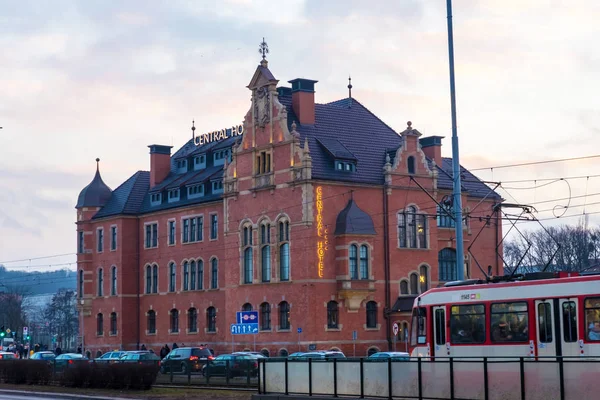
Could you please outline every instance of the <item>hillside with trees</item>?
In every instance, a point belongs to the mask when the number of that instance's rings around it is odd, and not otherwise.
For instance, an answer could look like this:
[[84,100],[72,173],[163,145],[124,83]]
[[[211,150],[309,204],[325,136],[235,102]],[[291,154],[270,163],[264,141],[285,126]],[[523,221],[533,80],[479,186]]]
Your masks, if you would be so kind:
[[21,292],[25,295],[32,295],[56,293],[61,289],[65,289],[76,290],[76,272],[67,269],[44,272],[31,272],[19,270],[9,270],[0,264],[0,292],[10,292],[12,288],[19,288],[19,292]]

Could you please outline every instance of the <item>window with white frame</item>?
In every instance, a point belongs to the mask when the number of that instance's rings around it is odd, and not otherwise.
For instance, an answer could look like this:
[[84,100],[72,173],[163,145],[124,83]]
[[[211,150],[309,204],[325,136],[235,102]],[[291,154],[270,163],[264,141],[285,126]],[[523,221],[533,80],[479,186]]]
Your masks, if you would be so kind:
[[175,245],[176,239],[176,221],[172,220],[168,221],[168,229],[169,235],[168,244],[171,245]]
[[168,191],[168,201],[169,203],[179,201],[180,199],[180,190],[178,187],[177,189],[173,189]]
[[117,248],[117,227],[115,226],[111,226],[111,251],[115,251]]
[[162,195],[159,191],[159,193],[151,193],[150,196],[150,200],[151,206],[156,206],[161,204],[162,202]]
[[203,241],[203,216],[197,216],[183,219],[183,223],[182,242],[185,243],[199,242]]
[[98,253],[103,252],[104,242],[104,232],[103,228],[98,228],[97,231],[97,251],[100,252]]
[[424,249],[428,248],[427,237],[428,233],[427,218],[427,214],[418,213],[416,206],[409,206],[408,208],[398,213],[398,246],[401,248],[419,248]]
[[204,196],[204,185],[202,184],[197,184],[199,185],[188,186],[187,189],[187,193],[188,199],[199,198]]
[[158,247],[158,223],[150,223],[145,225],[145,248],[154,248]]

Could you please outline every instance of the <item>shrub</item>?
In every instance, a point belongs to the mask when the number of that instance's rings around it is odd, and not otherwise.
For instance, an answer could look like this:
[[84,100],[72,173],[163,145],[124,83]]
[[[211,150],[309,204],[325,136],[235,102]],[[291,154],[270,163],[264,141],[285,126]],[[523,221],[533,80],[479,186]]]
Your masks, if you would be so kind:
[[0,363],[0,378],[4,383],[15,384],[49,384],[52,372],[50,365],[46,361],[15,359],[17,360],[5,360]]

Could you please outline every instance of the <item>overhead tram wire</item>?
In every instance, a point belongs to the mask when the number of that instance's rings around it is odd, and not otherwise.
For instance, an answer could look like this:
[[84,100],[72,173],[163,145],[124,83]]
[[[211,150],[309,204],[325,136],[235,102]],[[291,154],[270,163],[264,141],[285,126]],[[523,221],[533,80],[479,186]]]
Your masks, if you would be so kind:
[[63,254],[52,255],[46,256],[42,256],[27,258],[15,260],[7,261],[0,261],[0,264],[6,264],[18,262],[23,262],[27,261],[45,259],[50,258],[54,258],[66,256],[76,255],[76,253],[65,253]]
[[589,156],[575,157],[571,158],[559,159],[538,161],[532,162],[512,164],[502,165],[498,166],[484,167],[469,169],[469,171],[479,171],[500,169],[526,166],[546,164],[550,163],[563,162],[574,161],[588,159],[596,158],[600,158],[600,155],[591,155]]

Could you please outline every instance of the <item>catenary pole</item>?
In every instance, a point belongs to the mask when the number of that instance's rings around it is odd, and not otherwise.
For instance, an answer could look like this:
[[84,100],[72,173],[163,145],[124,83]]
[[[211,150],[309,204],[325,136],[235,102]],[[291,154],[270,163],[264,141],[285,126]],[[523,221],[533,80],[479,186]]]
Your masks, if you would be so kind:
[[452,126],[452,149],[453,171],[453,203],[456,243],[456,252],[457,280],[464,280],[464,258],[462,212],[460,168],[459,151],[459,146],[457,130],[454,65],[453,33],[452,16],[452,0],[447,0],[447,16],[448,38],[449,63],[450,81],[451,112]]

